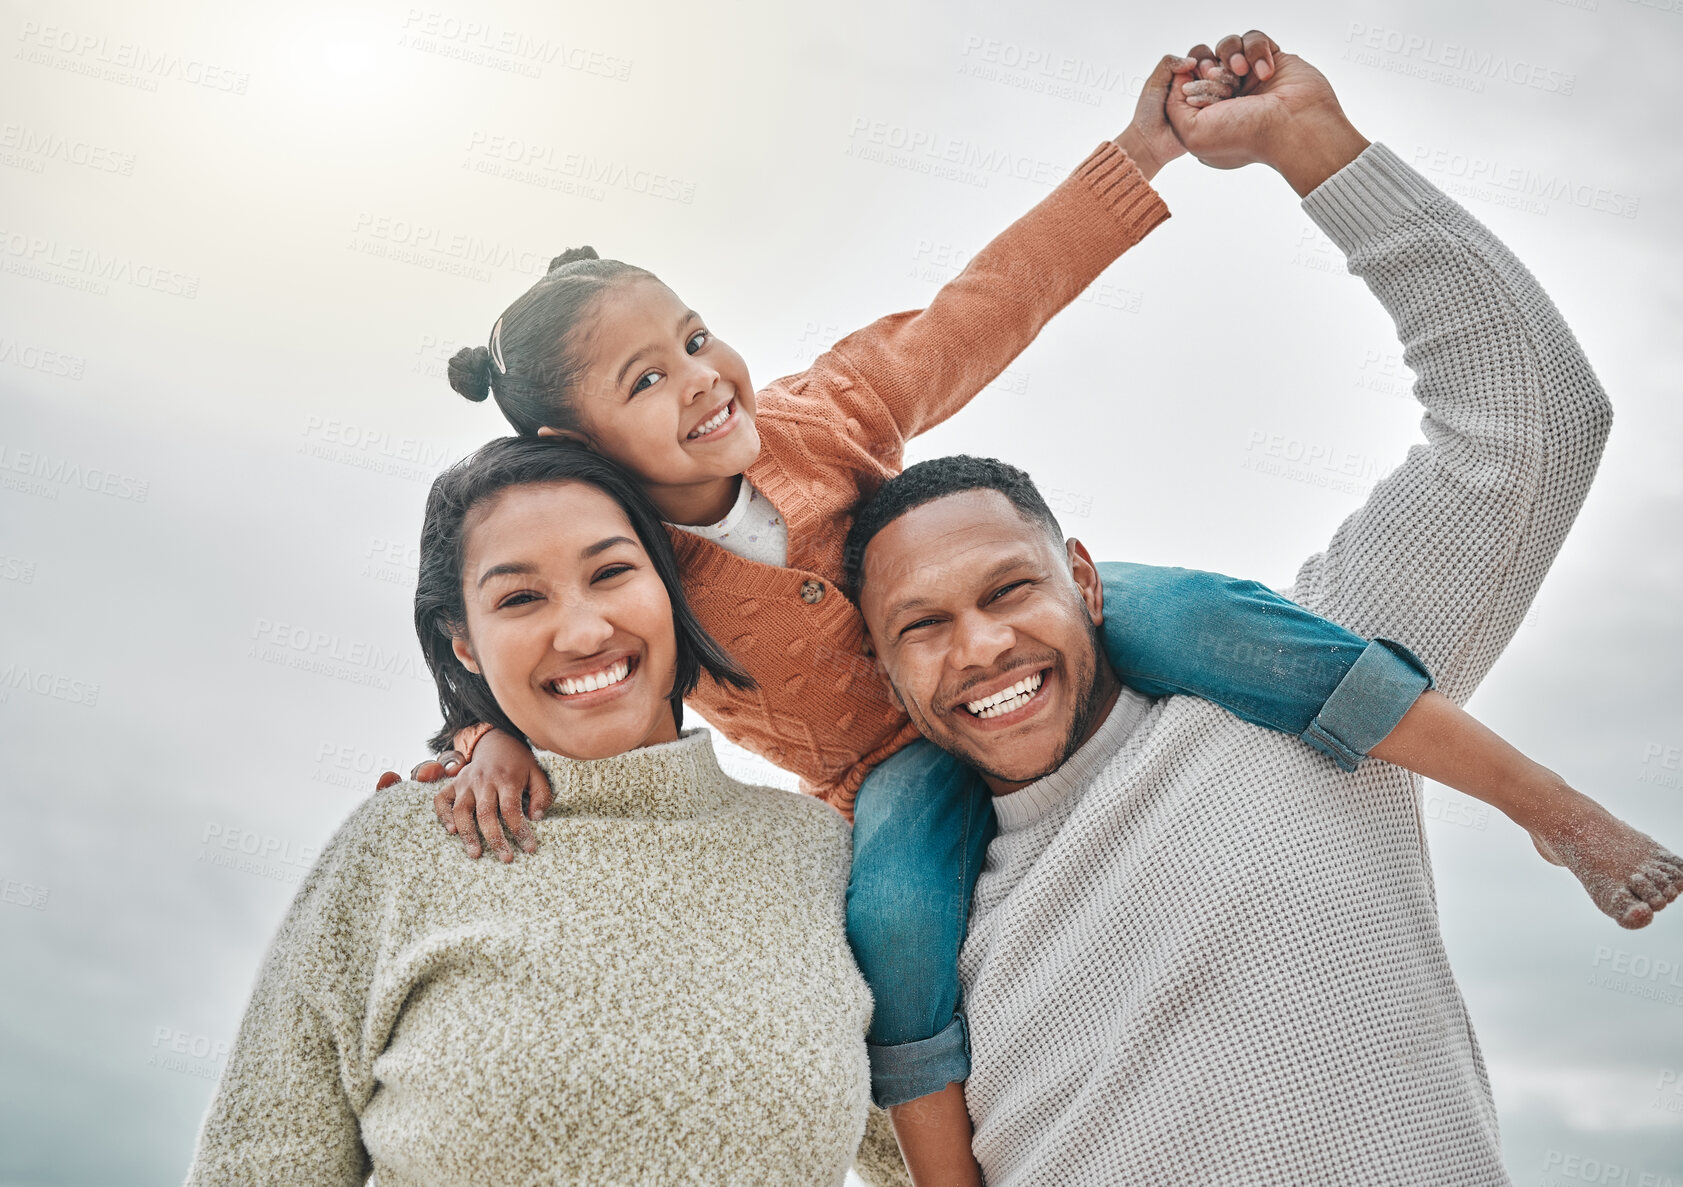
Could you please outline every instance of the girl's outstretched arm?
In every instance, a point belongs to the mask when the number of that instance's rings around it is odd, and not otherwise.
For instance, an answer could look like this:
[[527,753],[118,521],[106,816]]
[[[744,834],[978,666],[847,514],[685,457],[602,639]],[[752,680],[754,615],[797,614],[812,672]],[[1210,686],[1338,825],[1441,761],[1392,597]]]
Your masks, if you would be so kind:
[[[974,255],[958,275],[944,284],[925,309],[892,314],[844,337],[816,360],[808,373],[830,391],[863,381],[887,410],[902,440],[926,431],[960,409],[1022,352],[1050,318],[1085,290],[1112,262],[1168,217],[1168,209],[1149,182],[1164,163],[1185,152],[1165,119],[1165,100],[1176,70],[1192,69],[1190,60],[1172,56],[1162,59],[1145,83],[1133,120],[1114,140],[1103,143],[1045,198]],[[1232,91],[1227,80],[1200,79],[1188,85],[1207,89],[1197,100],[1208,103]]]

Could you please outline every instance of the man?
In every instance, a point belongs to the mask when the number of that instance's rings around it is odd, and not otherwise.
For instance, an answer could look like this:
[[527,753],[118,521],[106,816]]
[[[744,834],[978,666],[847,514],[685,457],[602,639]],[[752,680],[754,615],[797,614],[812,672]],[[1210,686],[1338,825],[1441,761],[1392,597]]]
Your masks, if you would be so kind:
[[[967,1089],[976,1156],[990,1184],[1231,1183],[1506,1183],[1488,1079],[1440,937],[1414,779],[1399,768],[1370,763],[1352,775],[1298,744],[1186,696],[1153,701],[1119,685],[1093,638],[1102,592],[1086,550],[1048,535],[1051,516],[1020,472],[983,459],[926,462],[891,480],[859,513],[849,544],[854,583],[884,678],[924,735],[984,772],[1000,825],[976,889],[961,965],[973,1066]],[[1241,97],[1197,111],[1171,91],[1170,117],[1191,154],[1220,168],[1260,161],[1278,170],[1397,322],[1426,412],[1426,438],[1301,569],[1291,597],[1362,635],[1400,640],[1424,659],[1447,697],[1465,702],[1515,631],[1589,489],[1610,423],[1610,406],[1569,330],[1529,273],[1484,227],[1382,146],[1361,137],[1316,69],[1254,33],[1193,54],[1254,75]],[[980,717],[965,707],[1010,689],[1018,698]]]

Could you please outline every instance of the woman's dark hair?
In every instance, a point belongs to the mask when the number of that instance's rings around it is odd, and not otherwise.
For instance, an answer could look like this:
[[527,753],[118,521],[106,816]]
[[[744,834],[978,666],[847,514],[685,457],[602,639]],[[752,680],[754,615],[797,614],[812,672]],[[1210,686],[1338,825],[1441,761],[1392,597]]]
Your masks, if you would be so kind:
[[444,725],[427,743],[436,750],[446,748],[456,730],[485,721],[515,736],[524,737],[498,705],[483,676],[470,672],[454,654],[452,639],[466,633],[463,570],[468,519],[473,509],[510,487],[575,481],[592,485],[612,498],[623,510],[666,589],[672,607],[677,659],[671,702],[675,723],[682,728],[683,698],[695,689],[703,670],[717,682],[746,690],[756,685],[697,621],[683,593],[674,552],[658,513],[635,479],[614,462],[573,443],[549,438],[513,437],[495,439],[439,475],[429,492],[420,544],[414,620],[420,645],[437,686]]
[[552,260],[546,275],[509,306],[493,329],[489,347],[462,348],[450,359],[446,373],[453,389],[476,403],[493,393],[503,414],[517,432],[532,437],[543,426],[577,431],[582,428],[569,392],[583,371],[576,331],[603,292],[628,277],[659,279],[646,270],[617,260],[602,260],[591,246],[567,250]]

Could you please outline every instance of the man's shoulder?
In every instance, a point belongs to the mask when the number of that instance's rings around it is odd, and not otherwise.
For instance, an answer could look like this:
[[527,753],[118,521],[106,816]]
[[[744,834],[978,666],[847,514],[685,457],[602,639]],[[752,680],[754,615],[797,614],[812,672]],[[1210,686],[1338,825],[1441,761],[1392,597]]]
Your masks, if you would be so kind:
[[[1244,752],[1247,766],[1260,770],[1281,759],[1295,760],[1307,747],[1291,735],[1243,720],[1217,704],[1189,694],[1150,697],[1124,687],[1121,696],[1135,701],[1131,724],[1111,737],[1102,753],[1095,755],[1093,782],[1134,787],[1141,778],[1169,781],[1198,777],[1216,764],[1227,765],[1234,752]],[[1338,773],[1329,759],[1328,771]]]

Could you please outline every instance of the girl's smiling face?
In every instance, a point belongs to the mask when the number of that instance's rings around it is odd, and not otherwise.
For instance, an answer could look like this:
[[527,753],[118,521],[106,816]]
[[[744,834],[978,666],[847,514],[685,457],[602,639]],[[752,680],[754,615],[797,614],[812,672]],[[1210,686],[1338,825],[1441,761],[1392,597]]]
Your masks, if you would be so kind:
[[755,422],[755,398],[745,362],[738,353],[710,333],[702,319],[660,281],[637,276],[617,284],[599,297],[572,345],[585,362],[568,395],[588,446],[633,471],[669,522],[712,522],[722,517],[737,493],[735,480],[759,455],[760,443]]
[[583,760],[607,757],[678,737],[670,698],[675,680],[677,648],[671,599],[625,512],[611,496],[588,482],[564,482],[512,486],[472,512],[465,538],[462,579],[467,634],[453,640],[455,654],[469,670],[483,676],[497,704],[515,726],[540,748]]

